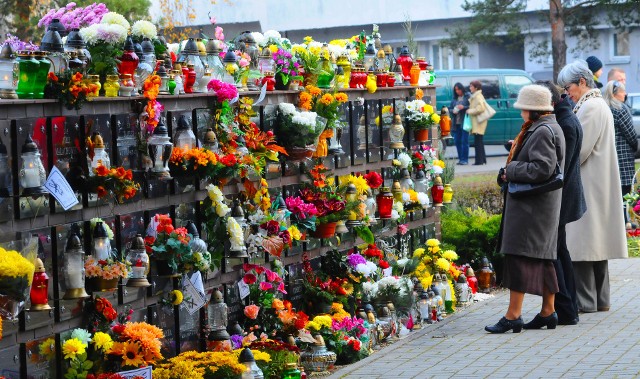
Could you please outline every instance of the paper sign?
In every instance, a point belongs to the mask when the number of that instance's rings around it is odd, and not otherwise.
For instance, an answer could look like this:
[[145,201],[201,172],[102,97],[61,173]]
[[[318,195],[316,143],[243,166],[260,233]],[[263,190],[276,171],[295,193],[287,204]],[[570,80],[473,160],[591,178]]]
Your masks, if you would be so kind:
[[250,294],[250,290],[249,285],[244,282],[245,281],[241,279],[237,284],[239,291],[240,298],[243,300]]
[[65,210],[67,210],[78,203],[76,196],[70,185],[64,177],[64,176],[58,168],[54,166],[50,173],[48,178],[44,185],[47,190],[49,191]]
[[259,97],[258,98],[254,103],[253,106],[255,106],[257,105],[264,100],[265,96],[266,98],[267,87],[266,82],[261,88]]
[[118,374],[124,378],[127,379],[132,379],[136,377],[141,377],[145,379],[152,379],[152,369],[151,365],[146,367],[132,370],[119,372]]
[[196,271],[191,277],[190,280],[194,287],[200,292],[202,297],[206,298],[206,294],[204,288],[202,276],[200,271]]
[[[183,287],[184,299],[181,305],[183,307],[192,315],[200,309],[206,302],[206,298],[204,293],[204,289],[201,290],[195,286],[191,279],[186,276],[183,280]],[[200,280],[201,283],[201,277]]]

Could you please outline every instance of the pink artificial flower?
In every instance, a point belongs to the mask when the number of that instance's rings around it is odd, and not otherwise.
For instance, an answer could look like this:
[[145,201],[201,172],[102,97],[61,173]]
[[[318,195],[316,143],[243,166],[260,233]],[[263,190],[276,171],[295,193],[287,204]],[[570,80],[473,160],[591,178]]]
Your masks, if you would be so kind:
[[280,282],[279,286],[278,286],[277,290],[284,294],[287,294],[287,291],[285,289],[284,282]]
[[224,41],[224,37],[225,39],[223,32],[223,28],[219,26],[216,26],[215,31],[215,38],[220,41]]
[[217,21],[215,16],[211,16],[210,19],[210,23],[212,24],[216,24]]
[[266,269],[265,272],[266,278],[267,276],[268,281],[272,282],[276,281],[274,280],[279,276],[275,272],[268,269]]
[[407,224],[398,224],[398,231],[401,235],[405,235],[408,231],[408,227]]
[[273,285],[271,283],[265,282],[261,282],[259,286],[259,287],[261,291],[265,291],[269,290],[273,288]]
[[249,61],[247,59],[243,58],[241,59],[240,59],[239,63],[238,63],[241,68],[247,67],[249,65]]

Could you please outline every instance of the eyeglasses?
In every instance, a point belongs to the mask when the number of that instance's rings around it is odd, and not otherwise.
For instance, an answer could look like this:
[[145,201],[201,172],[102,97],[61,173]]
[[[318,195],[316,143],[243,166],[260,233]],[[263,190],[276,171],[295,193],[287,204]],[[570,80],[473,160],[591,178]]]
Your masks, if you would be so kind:
[[570,87],[574,84],[577,84],[575,83],[570,83],[562,88],[565,90],[563,91],[568,92]]

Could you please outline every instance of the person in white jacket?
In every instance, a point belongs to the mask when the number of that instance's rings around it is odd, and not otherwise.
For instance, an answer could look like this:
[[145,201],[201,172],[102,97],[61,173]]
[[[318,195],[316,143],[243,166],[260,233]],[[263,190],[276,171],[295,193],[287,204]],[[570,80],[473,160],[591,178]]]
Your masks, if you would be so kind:
[[593,75],[585,61],[577,60],[563,68],[558,76],[558,83],[576,104],[574,110],[583,128],[583,140],[580,155],[582,181],[587,207],[587,211],[581,219],[566,225],[567,243],[574,267],[579,312],[609,311],[610,307],[610,293],[608,267],[608,259],[626,258],[628,254],[626,241],[620,180],[615,143],[614,123],[611,111],[602,97],[601,92],[595,86]]

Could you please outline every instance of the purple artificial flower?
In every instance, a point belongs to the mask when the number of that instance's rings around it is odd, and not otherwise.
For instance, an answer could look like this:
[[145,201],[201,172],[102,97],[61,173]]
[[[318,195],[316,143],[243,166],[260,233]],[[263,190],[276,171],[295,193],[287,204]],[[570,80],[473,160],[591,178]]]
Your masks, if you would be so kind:
[[238,349],[242,347],[243,340],[243,336],[238,334],[233,334],[235,335],[231,335],[230,339],[231,341],[232,347],[234,350]]
[[361,255],[357,253],[353,254],[351,254],[347,256],[347,260],[350,265],[354,268],[359,264],[366,264],[367,260]]

